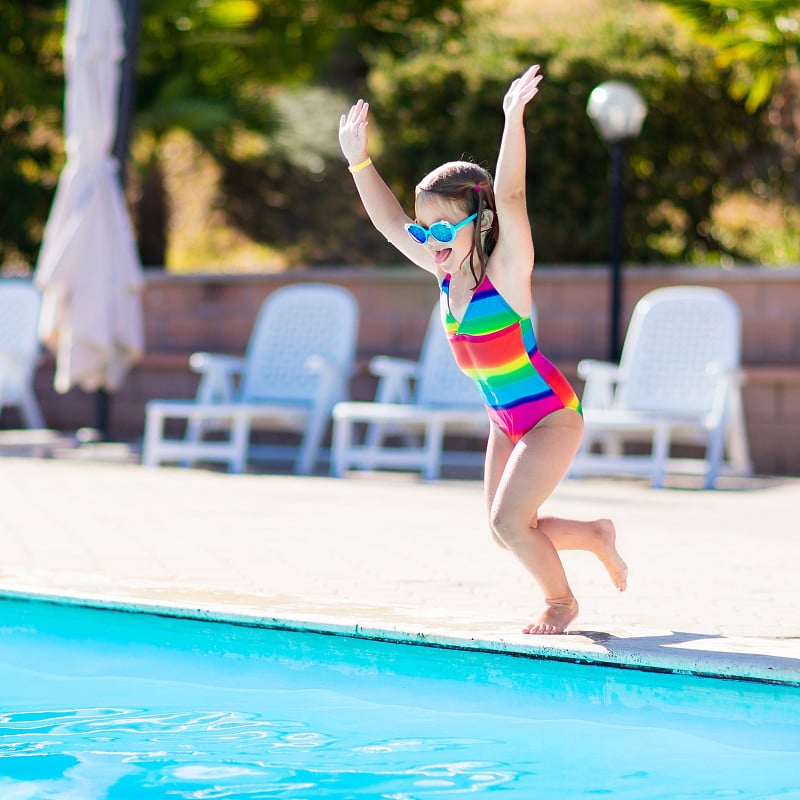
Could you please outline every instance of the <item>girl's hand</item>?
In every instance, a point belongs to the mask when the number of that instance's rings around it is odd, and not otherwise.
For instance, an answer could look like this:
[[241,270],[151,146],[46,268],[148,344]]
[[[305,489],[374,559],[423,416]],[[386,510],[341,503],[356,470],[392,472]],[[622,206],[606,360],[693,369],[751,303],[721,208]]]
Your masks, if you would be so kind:
[[342,152],[350,165],[360,163],[368,157],[367,134],[369,104],[360,99],[351,107],[347,115],[341,115],[339,129],[339,141]]
[[516,112],[522,112],[526,106],[538,92],[538,87],[543,77],[539,72],[539,65],[533,65],[522,76],[512,82],[503,100],[503,109],[507,117]]

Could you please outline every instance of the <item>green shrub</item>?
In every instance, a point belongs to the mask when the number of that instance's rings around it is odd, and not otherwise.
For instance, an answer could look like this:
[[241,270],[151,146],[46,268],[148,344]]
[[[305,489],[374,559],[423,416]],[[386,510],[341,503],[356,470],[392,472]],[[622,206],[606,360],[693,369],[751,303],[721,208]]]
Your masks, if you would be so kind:
[[412,212],[414,185],[427,171],[446,160],[467,157],[493,169],[503,122],[501,106],[503,94],[512,77],[530,63],[541,63],[546,80],[527,113],[528,157],[528,201],[540,262],[596,262],[607,258],[610,225],[607,152],[587,117],[584,106],[593,87],[607,79],[627,80],[639,89],[650,107],[640,138],[628,144],[625,175],[625,259],[640,262],[685,261],[717,251],[736,251],[736,240],[717,241],[709,221],[717,194],[768,179],[767,167],[774,155],[765,118],[750,115],[724,91],[724,77],[714,65],[710,54],[694,46],[662,17],[628,15],[625,7],[598,24],[539,40],[527,31],[524,39],[492,39],[483,28],[446,52],[432,51],[401,60],[379,59],[373,66],[369,81],[373,115],[381,132],[376,158],[385,177]]

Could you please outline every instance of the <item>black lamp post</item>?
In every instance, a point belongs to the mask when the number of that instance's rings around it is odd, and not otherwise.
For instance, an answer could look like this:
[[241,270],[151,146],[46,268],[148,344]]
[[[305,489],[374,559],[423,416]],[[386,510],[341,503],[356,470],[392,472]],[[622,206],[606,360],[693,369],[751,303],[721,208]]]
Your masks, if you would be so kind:
[[609,174],[612,216],[610,250],[611,283],[609,359],[615,362],[620,358],[620,324],[622,293],[622,176],[624,141],[638,136],[647,113],[647,106],[639,93],[629,84],[618,81],[608,81],[598,86],[591,92],[587,105],[587,113],[602,139],[608,144],[610,153]]

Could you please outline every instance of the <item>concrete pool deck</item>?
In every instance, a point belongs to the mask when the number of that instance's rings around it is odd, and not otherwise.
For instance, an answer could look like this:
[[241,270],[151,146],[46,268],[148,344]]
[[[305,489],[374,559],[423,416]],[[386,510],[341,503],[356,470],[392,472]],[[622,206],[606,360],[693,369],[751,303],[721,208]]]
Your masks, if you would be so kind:
[[480,481],[450,480],[427,484],[408,474],[360,474],[343,480],[275,474],[230,475],[202,469],[146,469],[122,459],[0,457],[0,595],[28,594],[189,613],[201,617],[221,617],[415,641],[800,684],[800,479],[761,478],[725,483],[714,492],[684,487],[652,490],[643,481],[595,479],[563,482],[542,512],[581,519],[610,516],[617,524],[619,548],[631,569],[628,591],[616,592],[602,567],[588,554],[568,552],[562,555],[582,612],[568,634],[551,638],[517,633],[541,604],[541,595],[514,558],[491,543],[485,525]]

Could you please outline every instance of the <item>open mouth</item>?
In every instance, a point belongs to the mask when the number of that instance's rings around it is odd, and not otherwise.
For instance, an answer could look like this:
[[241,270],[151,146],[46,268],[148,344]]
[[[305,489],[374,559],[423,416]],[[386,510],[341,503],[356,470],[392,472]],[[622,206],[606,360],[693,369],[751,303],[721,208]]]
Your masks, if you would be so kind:
[[434,260],[437,265],[444,263],[449,257],[452,251],[452,248],[447,248],[435,251]]

